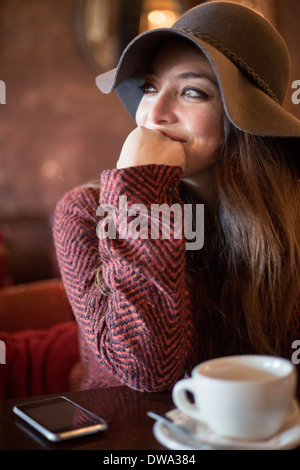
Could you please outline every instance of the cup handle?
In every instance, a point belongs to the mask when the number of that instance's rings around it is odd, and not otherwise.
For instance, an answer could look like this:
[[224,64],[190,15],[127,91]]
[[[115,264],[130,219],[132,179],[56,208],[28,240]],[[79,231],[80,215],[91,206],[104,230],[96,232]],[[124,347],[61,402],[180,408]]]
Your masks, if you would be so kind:
[[190,392],[194,397],[196,394],[196,387],[198,388],[200,386],[196,386],[193,379],[188,377],[187,379],[183,379],[177,382],[174,386],[172,390],[172,397],[173,401],[177,408],[190,417],[194,419],[199,420],[205,422],[201,411],[195,404],[191,403],[187,396],[187,392]]

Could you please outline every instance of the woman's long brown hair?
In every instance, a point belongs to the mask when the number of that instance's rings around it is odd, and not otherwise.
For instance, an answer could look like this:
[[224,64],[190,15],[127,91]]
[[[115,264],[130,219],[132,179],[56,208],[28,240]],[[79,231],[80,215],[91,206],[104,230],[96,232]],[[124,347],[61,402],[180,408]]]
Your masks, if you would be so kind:
[[290,336],[291,317],[300,303],[300,191],[295,169],[289,162],[282,140],[268,137],[260,137],[239,131],[225,118],[223,141],[215,168],[219,199],[218,212],[214,217],[206,216],[205,223],[206,232],[204,248],[197,253],[187,252],[187,261],[197,294],[195,301],[195,310],[200,318],[198,322],[200,350],[209,357],[221,354],[252,353],[286,355],[287,347],[291,349]]

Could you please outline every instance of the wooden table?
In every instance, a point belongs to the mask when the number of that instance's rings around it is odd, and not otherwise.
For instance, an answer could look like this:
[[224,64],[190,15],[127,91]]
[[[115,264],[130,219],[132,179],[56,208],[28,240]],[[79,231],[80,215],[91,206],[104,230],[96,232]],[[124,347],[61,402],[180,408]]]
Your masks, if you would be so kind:
[[146,415],[147,411],[151,410],[162,414],[174,407],[171,397],[171,393],[142,393],[134,391],[126,387],[115,387],[107,389],[100,389],[72,392],[63,395],[67,397],[105,419],[108,424],[108,429],[103,432],[81,438],[58,443],[51,443],[16,416],[12,411],[14,404],[40,399],[46,397],[40,397],[4,400],[0,401],[0,450],[39,450],[44,449],[69,450],[165,450],[155,438],[152,431],[154,421]]
[[[46,462],[55,467],[61,468],[60,460],[65,458],[65,451],[72,451],[63,462],[68,462],[68,466],[85,470],[89,468],[105,468],[104,464],[116,465],[120,457],[132,456],[137,459],[135,465],[128,466],[138,468],[154,464],[154,456],[178,455],[179,461],[173,463],[179,463],[183,455],[193,460],[185,468],[190,467],[197,468],[203,461],[203,451],[171,451],[162,446],[153,435],[153,420],[147,416],[147,411],[153,411],[163,414],[174,407],[170,393],[142,393],[134,391],[126,387],[115,387],[113,388],[70,392],[63,395],[102,417],[108,422],[108,429],[104,432],[59,443],[52,443],[35,431],[14,414],[12,410],[15,404],[27,401],[39,400],[46,397],[39,397],[16,399],[0,400],[0,457],[8,459],[4,461],[9,463],[10,467],[16,465],[30,465],[38,460],[39,464],[38,468],[43,468]],[[218,452],[208,451],[210,455],[209,459],[211,464],[220,455]],[[285,465],[290,461],[295,452],[283,453]],[[27,452],[31,450],[55,450],[47,454],[43,452]],[[278,464],[279,454],[275,453]],[[227,451],[225,456],[232,454]],[[60,394],[47,396],[58,396]],[[84,451],[95,451],[88,453]]]

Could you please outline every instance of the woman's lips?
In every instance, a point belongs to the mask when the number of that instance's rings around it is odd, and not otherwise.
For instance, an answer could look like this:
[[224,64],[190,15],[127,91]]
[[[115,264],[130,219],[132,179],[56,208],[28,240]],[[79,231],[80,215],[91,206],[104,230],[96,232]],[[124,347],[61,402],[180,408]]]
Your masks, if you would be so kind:
[[186,140],[182,138],[164,131],[161,131],[163,135],[164,135],[169,138],[173,141],[180,142],[182,143],[186,141]]

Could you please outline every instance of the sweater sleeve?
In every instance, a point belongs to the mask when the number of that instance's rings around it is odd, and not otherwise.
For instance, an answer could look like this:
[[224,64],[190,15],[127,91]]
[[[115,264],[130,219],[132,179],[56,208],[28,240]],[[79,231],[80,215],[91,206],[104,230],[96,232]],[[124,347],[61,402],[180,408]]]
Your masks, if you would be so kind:
[[[68,295],[85,341],[101,366],[105,367],[114,377],[129,387],[142,391],[157,391],[169,389],[190,368],[192,323],[189,293],[185,281],[185,239],[174,232],[175,218],[171,218],[170,237],[151,237],[149,224],[152,205],[167,204],[170,208],[179,198],[178,186],[181,176],[180,168],[161,165],[148,165],[118,170],[108,170],[101,174],[100,206],[115,208],[116,236],[98,238],[96,232],[96,205],[90,192],[76,190],[66,195],[57,206],[54,222],[54,236],[59,264]],[[120,209],[120,201],[126,201],[127,209],[143,207],[143,219],[139,219],[146,232],[138,238],[129,233],[125,236],[119,231]],[[103,280],[111,292],[103,296],[95,282],[95,274],[101,264]],[[128,214],[125,219],[127,230],[134,219]]]

